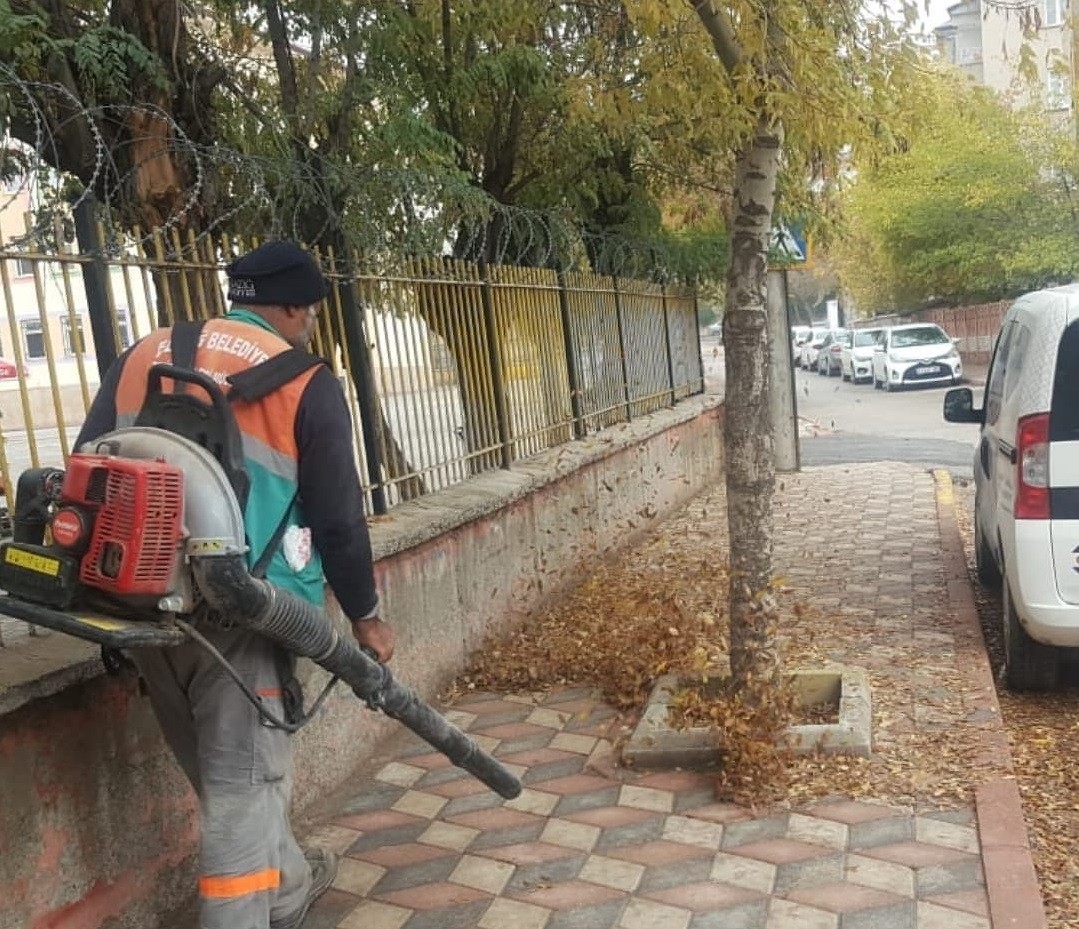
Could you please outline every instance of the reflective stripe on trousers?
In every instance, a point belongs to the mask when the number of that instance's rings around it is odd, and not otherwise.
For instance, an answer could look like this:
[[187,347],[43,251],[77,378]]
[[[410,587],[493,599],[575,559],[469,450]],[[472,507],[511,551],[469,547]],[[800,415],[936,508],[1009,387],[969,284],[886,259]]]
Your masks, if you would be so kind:
[[[292,833],[287,816],[291,791],[291,746],[288,734],[263,725],[254,707],[201,646],[191,642],[170,649],[135,649],[129,653],[146,682],[151,702],[166,739],[200,800],[200,929],[269,929],[270,921],[287,918],[300,907],[310,885],[310,869]],[[263,695],[263,703],[277,715],[283,714],[276,646],[268,640],[245,631],[213,629],[200,630],[225,655],[251,689]]]

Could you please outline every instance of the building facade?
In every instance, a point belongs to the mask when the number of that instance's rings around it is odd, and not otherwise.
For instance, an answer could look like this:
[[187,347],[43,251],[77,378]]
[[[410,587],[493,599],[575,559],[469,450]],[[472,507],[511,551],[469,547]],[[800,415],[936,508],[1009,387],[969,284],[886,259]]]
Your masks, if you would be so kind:
[[[977,81],[1009,97],[1018,104],[1039,103],[1063,118],[1070,118],[1072,106],[1073,67],[1073,41],[1066,0],[1032,0],[1025,6],[1014,3],[996,3],[991,0],[963,0],[948,8],[948,22],[934,29],[940,55]],[[1033,83],[1023,78],[1021,63],[1028,60],[1038,75]]]

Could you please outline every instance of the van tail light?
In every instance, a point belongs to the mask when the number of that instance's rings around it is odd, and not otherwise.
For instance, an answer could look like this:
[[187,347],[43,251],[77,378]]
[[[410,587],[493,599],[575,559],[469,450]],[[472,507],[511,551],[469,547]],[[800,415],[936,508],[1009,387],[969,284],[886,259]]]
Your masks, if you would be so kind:
[[1018,483],[1014,516],[1018,519],[1043,520],[1051,517],[1049,479],[1049,414],[1043,413],[1020,418],[1017,431],[1017,473]]

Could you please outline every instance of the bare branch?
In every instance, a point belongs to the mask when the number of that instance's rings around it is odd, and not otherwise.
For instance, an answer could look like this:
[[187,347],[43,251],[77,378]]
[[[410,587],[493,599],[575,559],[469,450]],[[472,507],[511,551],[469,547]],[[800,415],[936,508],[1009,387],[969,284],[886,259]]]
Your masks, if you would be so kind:
[[725,11],[716,9],[711,0],[687,0],[694,9],[711,40],[717,56],[728,72],[732,73],[744,59],[744,52],[737,40],[730,20]]

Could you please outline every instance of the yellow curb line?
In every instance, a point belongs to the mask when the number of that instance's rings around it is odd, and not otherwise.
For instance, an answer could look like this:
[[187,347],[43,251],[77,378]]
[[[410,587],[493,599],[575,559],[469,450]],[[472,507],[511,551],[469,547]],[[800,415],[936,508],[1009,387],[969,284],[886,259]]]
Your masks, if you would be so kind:
[[936,486],[937,497],[938,501],[949,507],[954,506],[955,501],[953,481],[949,472],[942,469],[937,469],[932,472]]

